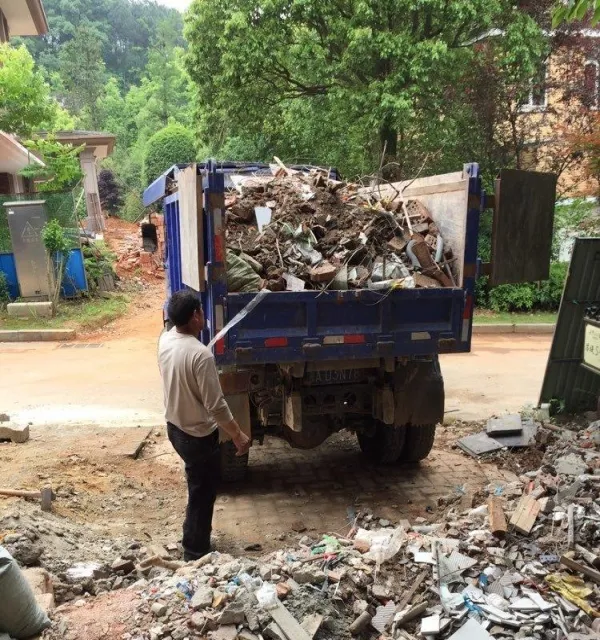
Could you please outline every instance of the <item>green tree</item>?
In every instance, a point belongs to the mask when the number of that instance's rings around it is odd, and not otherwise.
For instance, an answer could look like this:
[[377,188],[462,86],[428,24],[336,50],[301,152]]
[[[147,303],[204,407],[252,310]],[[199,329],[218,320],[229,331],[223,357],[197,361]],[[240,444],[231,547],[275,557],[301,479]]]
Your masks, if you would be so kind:
[[105,65],[102,56],[102,45],[101,38],[97,31],[89,25],[83,24],[76,29],[73,39],[63,46],[59,55],[60,64],[59,73],[65,92],[65,102],[68,108],[78,115],[84,127],[95,129],[99,128],[100,120],[100,110],[99,99],[103,94],[106,81]]
[[[384,148],[388,160],[406,160],[429,130],[443,133],[452,129],[452,122],[445,122],[449,95],[460,90],[462,77],[476,56],[473,42],[488,40],[493,33],[510,31],[519,54],[529,48],[528,38],[540,28],[510,0],[339,0],[327,3],[316,0],[224,0],[219,3],[195,0],[186,17],[185,34],[190,44],[186,67],[197,89],[201,138],[217,148],[230,136],[245,138],[260,133],[276,141],[293,140],[289,153],[310,151],[309,138],[300,129],[314,131],[326,145],[320,149],[312,148],[312,154],[327,155],[331,145],[340,144],[359,157],[355,169],[378,164]],[[439,150],[445,138],[436,136]],[[534,74],[533,67],[522,70]]]
[[553,25],[555,28],[565,21],[583,20],[589,16],[590,23],[594,25],[600,22],[600,0],[564,0],[556,4],[553,14]]
[[45,138],[39,138],[25,142],[25,146],[43,159],[44,167],[33,163],[21,171],[22,176],[41,181],[38,185],[38,190],[47,192],[58,191],[64,191],[72,188],[83,177],[79,161],[79,155],[83,148],[57,142],[53,135],[49,135]]
[[196,157],[196,147],[193,134],[181,125],[169,125],[154,134],[148,141],[145,152],[143,170],[143,178],[145,185],[149,184],[170,167],[174,164],[192,162]]
[[148,60],[148,50],[155,40],[160,25],[166,21],[170,24],[177,35],[173,46],[185,46],[182,35],[183,21],[181,13],[152,0],[44,0],[44,5],[48,18],[50,35],[44,38],[27,38],[26,44],[38,62],[51,72],[56,72],[60,66],[59,54],[67,43],[73,39],[79,26],[90,25],[99,34],[102,44],[102,56],[109,74],[116,76],[123,88],[139,82]]
[[49,88],[44,81],[42,74],[35,69],[33,59],[24,46],[15,48],[7,44],[0,44],[0,130],[23,136],[29,135],[33,129],[37,128],[44,122],[51,122],[56,114],[57,106],[49,97]]

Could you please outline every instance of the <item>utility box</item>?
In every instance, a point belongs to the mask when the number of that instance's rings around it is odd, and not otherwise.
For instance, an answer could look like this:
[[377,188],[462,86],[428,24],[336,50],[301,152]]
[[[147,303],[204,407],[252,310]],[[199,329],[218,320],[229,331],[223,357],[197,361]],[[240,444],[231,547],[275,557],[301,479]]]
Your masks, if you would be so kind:
[[47,268],[47,255],[42,238],[42,230],[47,221],[47,215],[44,201],[18,201],[5,203],[9,228],[21,297],[27,299],[38,299],[47,298],[49,294],[49,288]]

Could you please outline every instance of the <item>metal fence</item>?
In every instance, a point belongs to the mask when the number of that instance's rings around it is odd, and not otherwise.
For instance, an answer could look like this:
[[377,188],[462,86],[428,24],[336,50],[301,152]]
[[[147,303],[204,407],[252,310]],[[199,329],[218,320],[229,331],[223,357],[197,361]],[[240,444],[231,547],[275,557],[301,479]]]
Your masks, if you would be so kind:
[[0,195],[0,252],[12,252],[12,246],[9,229],[7,210],[3,203],[18,201],[30,201],[45,200],[48,220],[57,219],[65,230],[70,244],[70,248],[78,248],[80,244],[79,237],[81,228],[79,222],[83,205],[83,212],[85,216],[85,204],[81,198],[82,188],[77,187],[71,191],[21,194],[14,194]]

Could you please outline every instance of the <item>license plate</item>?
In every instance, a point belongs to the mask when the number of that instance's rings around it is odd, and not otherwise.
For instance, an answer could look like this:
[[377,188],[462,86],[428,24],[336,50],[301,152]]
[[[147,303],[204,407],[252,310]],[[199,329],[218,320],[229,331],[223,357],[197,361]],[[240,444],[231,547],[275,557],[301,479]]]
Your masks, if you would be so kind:
[[585,326],[584,349],[584,357],[583,359],[585,364],[595,369],[600,373],[600,327],[594,324],[586,323]]
[[360,369],[342,369],[340,370],[333,370],[313,371],[306,374],[305,382],[310,385],[344,384],[353,383],[358,383],[366,380],[368,374],[368,370]]

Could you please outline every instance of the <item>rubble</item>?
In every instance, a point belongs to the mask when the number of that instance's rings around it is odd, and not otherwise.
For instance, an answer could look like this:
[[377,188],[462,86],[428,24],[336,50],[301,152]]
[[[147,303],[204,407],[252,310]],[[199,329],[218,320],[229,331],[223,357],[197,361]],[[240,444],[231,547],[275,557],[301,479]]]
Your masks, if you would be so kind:
[[[300,532],[297,544],[254,558],[237,558],[216,552],[187,565],[177,561],[179,551],[172,545],[113,549],[113,561],[80,567],[77,580],[60,573],[54,583],[59,602],[106,590],[126,588],[137,593],[136,613],[129,618],[127,640],[203,638],[254,638],[341,640],[357,637],[410,640],[417,637],[465,640],[491,638],[516,638],[520,640],[557,640],[593,637],[592,625],[600,619],[600,500],[600,452],[587,444],[594,441],[599,425],[593,423],[580,429],[537,427],[538,446],[544,451],[539,468],[528,469],[517,480],[491,484],[469,505],[451,502],[435,523],[421,518],[394,523],[368,512],[358,513],[345,533],[315,537]],[[576,455],[585,461],[587,474],[561,474],[559,460],[568,455]],[[44,637],[54,640],[68,638],[60,624],[64,604],[54,611],[54,626]],[[118,562],[131,561],[135,567],[130,575],[114,575]],[[164,556],[163,565],[146,567],[146,559]],[[65,581],[72,597],[64,598]],[[21,538],[5,536],[12,545]]]
[[316,169],[307,174],[285,170],[277,165],[274,176],[230,176],[235,188],[226,198],[226,235],[229,291],[256,291],[264,287],[272,291],[315,289],[342,290],[360,288],[380,289],[454,286],[457,274],[452,271],[455,260],[450,246],[446,245],[427,208],[417,200],[404,200],[401,193],[392,200],[378,198],[353,183],[343,183],[329,179],[327,173]]

